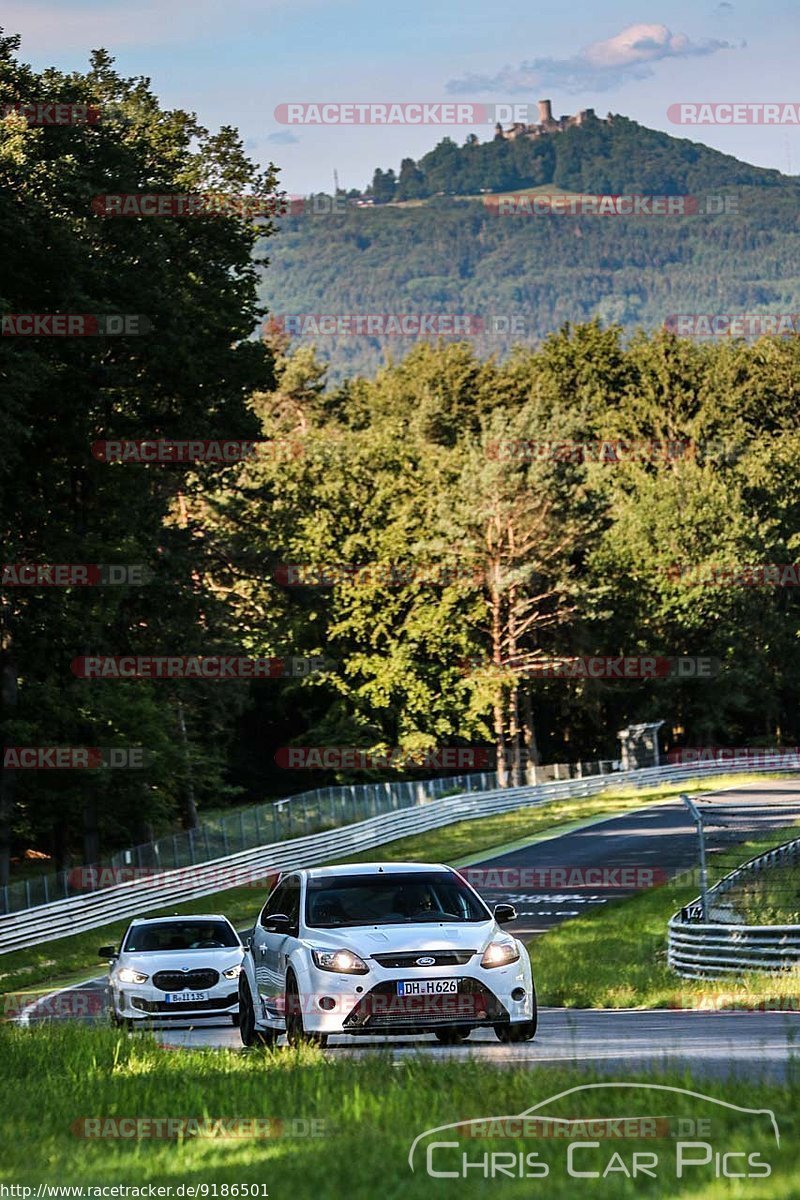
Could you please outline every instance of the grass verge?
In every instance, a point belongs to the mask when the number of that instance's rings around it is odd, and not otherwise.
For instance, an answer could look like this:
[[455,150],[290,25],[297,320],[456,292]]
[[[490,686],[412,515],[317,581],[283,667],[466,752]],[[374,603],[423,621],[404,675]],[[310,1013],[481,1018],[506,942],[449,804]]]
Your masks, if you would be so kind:
[[[580,800],[557,801],[537,808],[523,807],[508,813],[455,823],[446,827],[388,843],[383,847],[349,856],[344,861],[430,861],[457,864],[464,859],[523,838],[531,838],[563,824],[600,815],[613,815],[667,799],[684,792],[707,791],[710,787],[725,787],[761,781],[765,776],[739,775],[717,780],[663,786],[639,791],[629,789]],[[95,929],[0,956],[0,986],[4,992],[2,1012],[16,1014],[20,1006],[20,993],[46,990],[81,981],[91,974],[102,974],[103,966],[95,953],[101,944],[118,943],[128,924],[127,918]],[[149,915],[187,914],[214,911],[222,911],[241,929],[253,921],[264,898],[265,885],[259,884],[234,888],[182,904],[153,909]]]
[[[425,1131],[454,1122],[519,1113],[578,1084],[601,1081],[603,1076],[566,1067],[494,1067],[481,1060],[454,1062],[439,1052],[393,1062],[387,1053],[323,1058],[316,1050],[265,1052],[168,1050],[147,1036],[126,1037],[108,1029],[86,1029],[64,1023],[26,1031],[6,1026],[0,1029],[0,1085],[12,1101],[0,1109],[3,1151],[0,1180],[15,1184],[171,1186],[173,1199],[179,1187],[208,1185],[205,1196],[242,1196],[242,1185],[262,1185],[270,1197],[427,1200],[431,1196],[469,1200],[492,1190],[513,1200],[539,1195],[550,1200],[575,1200],[576,1180],[568,1175],[565,1137],[508,1137],[460,1137],[452,1131],[425,1139],[415,1153],[413,1173],[407,1162],[412,1141]],[[800,1197],[800,1163],[795,1152],[800,1125],[800,1079],[790,1070],[786,1084],[749,1079],[743,1098],[741,1080],[694,1082],[689,1073],[672,1071],[655,1079],[629,1074],[611,1077],[641,1086],[581,1091],[547,1104],[543,1112],[564,1118],[661,1117],[656,1137],[594,1139],[596,1148],[576,1150],[575,1169],[599,1171],[614,1161],[608,1177],[591,1180],[592,1197],[666,1197],[708,1200],[732,1196],[730,1180],[715,1178],[715,1163],[686,1168],[682,1179],[675,1178],[680,1130],[677,1121],[711,1120],[708,1140],[716,1152],[743,1151],[770,1166],[770,1176],[737,1181],[735,1194],[754,1200]],[[258,1121],[271,1137],[152,1136],[158,1125],[126,1125],[125,1118],[179,1118],[206,1122],[204,1129],[221,1131],[223,1120]],[[504,1154],[505,1173],[487,1178],[479,1167],[466,1171],[466,1178],[433,1178],[426,1172],[426,1148],[435,1141],[458,1141],[457,1148],[432,1151],[433,1169],[462,1171],[462,1152],[472,1164],[492,1153]],[[774,1110],[780,1132],[780,1148],[767,1115],[749,1116],[701,1098],[647,1088],[653,1081],[750,1108]],[[630,1167],[634,1150],[657,1156],[653,1176],[626,1177],[618,1162]],[[535,1156],[527,1162],[547,1166],[547,1177],[518,1178],[519,1154]],[[588,1141],[586,1129],[574,1132],[575,1140]],[[47,1087],[29,1087],[30,1080],[47,1081]],[[747,1157],[732,1160],[740,1170]]]
[[[800,1010],[800,970],[778,975],[745,974],[719,980],[683,980],[667,966],[667,925],[674,912],[697,897],[698,883],[676,881],[594,909],[590,914],[569,920],[538,938],[531,948],[540,1004],[581,1008],[746,1008],[773,1007]],[[770,831],[725,849],[714,857],[715,879],[748,859],[797,835],[788,829]]]

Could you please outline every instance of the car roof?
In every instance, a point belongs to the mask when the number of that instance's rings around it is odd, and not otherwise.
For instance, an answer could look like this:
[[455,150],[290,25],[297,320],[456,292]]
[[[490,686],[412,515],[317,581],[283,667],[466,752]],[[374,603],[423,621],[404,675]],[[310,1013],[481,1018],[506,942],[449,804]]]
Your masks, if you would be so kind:
[[177,921],[195,922],[202,921],[223,921],[230,923],[228,917],[222,914],[175,914],[171,916],[153,917],[137,917],[132,919],[130,923],[132,925],[143,923],[151,924],[166,923],[173,923]]
[[370,876],[378,874],[387,875],[414,873],[426,873],[432,871],[451,872],[452,868],[440,863],[398,862],[376,862],[372,863],[344,863],[339,865],[305,869],[298,872],[287,872],[287,874],[299,874],[304,875],[309,879],[323,879],[327,877],[338,877],[344,875],[354,876],[359,875]]

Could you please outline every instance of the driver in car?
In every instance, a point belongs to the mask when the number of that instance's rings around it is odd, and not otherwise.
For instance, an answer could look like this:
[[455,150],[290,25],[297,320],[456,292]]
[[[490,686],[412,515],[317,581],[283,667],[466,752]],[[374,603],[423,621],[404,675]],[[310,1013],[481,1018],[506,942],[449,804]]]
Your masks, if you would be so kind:
[[397,897],[397,908],[404,916],[411,918],[431,913],[437,911],[437,907],[430,889],[424,885],[408,885],[400,890]]

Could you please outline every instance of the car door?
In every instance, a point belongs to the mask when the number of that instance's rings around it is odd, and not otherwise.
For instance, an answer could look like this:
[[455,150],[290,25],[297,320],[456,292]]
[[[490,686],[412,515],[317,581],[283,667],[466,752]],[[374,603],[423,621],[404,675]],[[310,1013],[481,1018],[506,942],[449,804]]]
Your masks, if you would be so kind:
[[259,995],[263,1000],[268,996],[267,967],[268,934],[266,925],[271,915],[284,911],[285,895],[285,884],[281,881],[270,895],[254,927],[251,942],[255,977]]
[[[299,935],[300,879],[296,876],[291,876],[282,881],[268,901],[259,924],[257,966],[260,992],[268,1008],[274,1013],[283,1016],[283,1000],[286,966],[289,957]],[[270,919],[277,914],[284,914],[289,921],[281,930],[269,929]]]

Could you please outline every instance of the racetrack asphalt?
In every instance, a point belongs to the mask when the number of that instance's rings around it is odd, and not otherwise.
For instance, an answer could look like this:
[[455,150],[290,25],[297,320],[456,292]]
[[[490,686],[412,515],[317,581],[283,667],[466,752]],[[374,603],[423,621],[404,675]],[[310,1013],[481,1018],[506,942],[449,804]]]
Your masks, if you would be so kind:
[[[396,1061],[418,1053],[455,1058],[476,1057],[501,1065],[561,1063],[613,1070],[689,1067],[698,1075],[779,1078],[800,1067],[800,1012],[542,1009],[535,1041],[505,1046],[489,1031],[476,1030],[467,1042],[454,1047],[440,1045],[430,1034],[419,1038],[333,1037],[329,1053],[364,1054],[377,1047],[390,1048]],[[514,902],[519,919],[507,927],[528,942],[561,921],[634,892],[649,882],[696,866],[697,834],[685,806],[673,800],[599,821],[556,836],[543,835],[526,846],[513,848],[462,868],[484,896],[488,903]],[[711,805],[750,804],[755,808],[740,836],[757,829],[780,827],[800,818],[800,780],[765,781],[715,794]],[[157,1033],[162,1042],[177,1049],[188,1046],[242,1049],[237,1028],[205,1021],[191,1026],[171,1025]],[[59,1016],[70,1019],[70,1004],[53,1007],[53,993],[31,1005],[21,1019],[26,1026]],[[98,1003],[89,1004],[89,1015],[72,1019],[101,1020],[102,977],[78,986]],[[710,856],[733,836],[728,828],[716,837],[710,829]],[[57,998],[68,1000],[68,989],[62,989]]]

